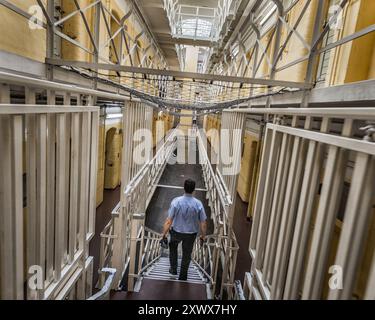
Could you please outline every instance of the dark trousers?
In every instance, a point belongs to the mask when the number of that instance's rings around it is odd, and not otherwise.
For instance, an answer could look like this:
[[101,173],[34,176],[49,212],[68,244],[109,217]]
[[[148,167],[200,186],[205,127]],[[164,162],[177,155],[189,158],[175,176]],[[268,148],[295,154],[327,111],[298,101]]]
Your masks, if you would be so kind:
[[175,272],[177,272],[178,252],[178,244],[182,241],[182,252],[183,252],[180,271],[179,280],[186,280],[189,266],[191,258],[192,249],[197,235],[196,233],[192,234],[181,233],[174,231],[172,228],[170,231],[171,238],[169,243],[170,253],[170,263],[171,269]]

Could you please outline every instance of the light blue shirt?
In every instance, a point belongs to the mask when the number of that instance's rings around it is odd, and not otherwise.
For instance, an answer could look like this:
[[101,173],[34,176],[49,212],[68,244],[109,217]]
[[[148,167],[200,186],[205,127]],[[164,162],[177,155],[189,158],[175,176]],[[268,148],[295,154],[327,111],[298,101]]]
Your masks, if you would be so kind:
[[204,208],[201,201],[189,194],[185,194],[172,200],[168,213],[168,218],[173,220],[172,226],[173,230],[182,233],[198,233],[199,229],[199,223],[205,221],[207,218]]

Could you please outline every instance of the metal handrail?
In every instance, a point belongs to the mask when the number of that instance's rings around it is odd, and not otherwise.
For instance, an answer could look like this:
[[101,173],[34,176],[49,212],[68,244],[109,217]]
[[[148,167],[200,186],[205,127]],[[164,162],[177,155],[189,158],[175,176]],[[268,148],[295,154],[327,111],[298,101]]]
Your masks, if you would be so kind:
[[234,296],[234,300],[246,300],[245,298],[243,289],[240,281],[238,280],[236,280],[234,284],[234,288],[235,292]]
[[[229,299],[234,296],[234,275],[237,258],[237,254],[239,247],[234,233],[230,225],[228,214],[232,201],[228,191],[223,183],[220,176],[212,169],[202,137],[201,132],[198,130],[196,131],[198,142],[199,155],[203,169],[203,177],[208,191],[209,205],[212,211],[212,216],[214,223],[214,234],[209,237],[211,243],[201,246],[196,244],[193,256],[193,259],[208,279],[210,283],[212,297],[215,294],[217,285],[218,271],[219,262],[222,266],[222,271],[220,289],[220,296],[222,297],[225,289]],[[210,268],[209,274],[206,269],[208,264]]]
[[92,296],[87,299],[88,300],[109,300],[110,296],[110,291],[112,287],[113,281],[116,273],[116,269],[112,268],[103,268],[101,271],[102,274],[108,274],[108,277],[103,286],[101,290]]

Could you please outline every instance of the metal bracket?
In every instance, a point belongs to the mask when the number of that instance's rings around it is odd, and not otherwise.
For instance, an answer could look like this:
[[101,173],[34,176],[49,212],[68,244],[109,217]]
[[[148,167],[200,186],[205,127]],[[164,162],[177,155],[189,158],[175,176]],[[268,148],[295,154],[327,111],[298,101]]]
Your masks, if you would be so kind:
[[363,140],[370,142],[375,142],[374,136],[375,132],[375,122],[368,122],[367,126],[363,127],[360,128],[361,131],[365,131],[365,137],[364,135]]
[[145,219],[145,213],[136,213],[132,215],[132,218],[135,220],[141,220]]

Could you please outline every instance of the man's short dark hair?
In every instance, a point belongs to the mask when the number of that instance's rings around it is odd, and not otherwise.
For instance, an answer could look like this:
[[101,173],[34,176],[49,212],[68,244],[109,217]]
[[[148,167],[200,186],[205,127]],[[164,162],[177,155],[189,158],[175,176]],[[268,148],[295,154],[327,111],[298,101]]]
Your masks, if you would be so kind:
[[190,179],[186,179],[188,180],[185,180],[184,185],[184,189],[186,193],[191,194],[194,192],[195,188],[195,184],[196,184],[194,180]]

